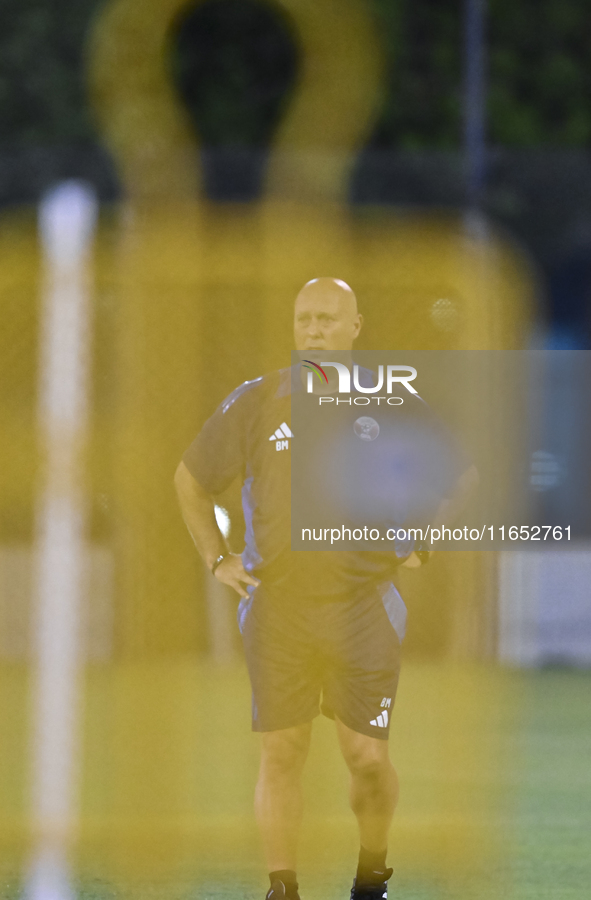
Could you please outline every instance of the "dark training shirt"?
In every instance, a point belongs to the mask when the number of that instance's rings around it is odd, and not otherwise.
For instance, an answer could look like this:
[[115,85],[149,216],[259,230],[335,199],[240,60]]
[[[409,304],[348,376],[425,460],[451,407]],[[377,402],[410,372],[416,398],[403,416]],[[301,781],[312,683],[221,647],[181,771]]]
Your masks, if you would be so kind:
[[[260,578],[267,590],[283,597],[309,599],[360,594],[371,585],[388,580],[393,570],[413,551],[413,540],[400,543],[388,551],[357,550],[291,551],[291,448],[298,435],[292,433],[292,402],[318,405],[318,395],[306,395],[301,384],[298,367],[279,371],[243,384],[228,396],[209,419],[183,456],[183,460],[190,473],[208,493],[215,495],[224,491],[237,476],[243,480],[242,499],[246,527],[243,560],[245,568]],[[409,394],[404,405],[428,422],[440,425],[428,406],[418,396]],[[453,473],[448,479],[450,489],[469,462],[458,453]],[[362,407],[351,411],[355,418],[364,414]],[[388,407],[381,415],[391,416],[394,408]],[[360,442],[353,436],[350,446],[354,449]],[[371,373],[365,369],[365,378],[371,379]]]

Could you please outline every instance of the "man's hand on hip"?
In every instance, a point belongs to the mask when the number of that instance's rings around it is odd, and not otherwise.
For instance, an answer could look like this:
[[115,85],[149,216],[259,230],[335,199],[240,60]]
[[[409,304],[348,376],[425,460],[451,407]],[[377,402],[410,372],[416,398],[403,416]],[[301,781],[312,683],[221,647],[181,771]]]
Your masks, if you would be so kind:
[[245,585],[258,586],[260,582],[246,571],[243,565],[241,556],[238,554],[229,553],[216,568],[214,575],[219,581],[227,585],[233,589],[243,598],[247,598],[249,595]]
[[[417,568],[422,565],[421,561],[414,550],[405,560],[402,564],[403,567],[412,568]],[[429,551],[429,559],[432,556],[434,551]]]

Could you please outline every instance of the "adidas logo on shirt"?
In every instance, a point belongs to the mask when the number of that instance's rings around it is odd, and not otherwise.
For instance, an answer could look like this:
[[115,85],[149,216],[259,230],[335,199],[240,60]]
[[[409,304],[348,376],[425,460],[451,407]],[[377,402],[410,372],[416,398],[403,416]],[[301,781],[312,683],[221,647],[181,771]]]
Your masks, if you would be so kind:
[[370,721],[370,725],[371,725],[383,728],[387,728],[388,724],[388,712],[385,708],[381,714],[375,719]]
[[280,425],[280,427],[270,436],[269,441],[275,441],[276,445],[276,451],[280,451],[289,449],[289,439],[293,437],[291,430],[285,422]]

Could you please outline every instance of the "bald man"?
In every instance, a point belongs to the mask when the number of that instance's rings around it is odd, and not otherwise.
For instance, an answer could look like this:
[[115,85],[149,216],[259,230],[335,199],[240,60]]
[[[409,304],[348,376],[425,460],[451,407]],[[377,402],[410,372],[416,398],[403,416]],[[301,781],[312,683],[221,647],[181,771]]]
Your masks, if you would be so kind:
[[[397,777],[388,755],[389,720],[398,682],[400,639],[400,598],[388,578],[395,564],[419,565],[410,545],[403,555],[332,552],[290,552],[291,441],[291,402],[315,402],[303,389],[303,375],[288,369],[244,383],[224,400],[184,455],[175,479],[183,516],[197,548],[210,572],[240,595],[239,620],[253,692],[253,729],[262,733],[261,767],[255,794],[255,808],[268,864],[271,885],[266,900],[299,900],[296,867],[297,842],[302,813],[301,775],[310,744],[312,720],[321,711],[335,720],[338,742],[351,776],[350,801],[358,823],[361,847],[351,900],[380,900],[387,896],[387,882],[393,871],[386,867],[387,834],[398,797]],[[320,363],[327,359],[351,364],[351,350],[363,324],[352,289],[337,278],[316,278],[305,285],[295,300],[294,339],[300,358]],[[213,499],[237,477],[243,480],[243,505],[246,524],[245,549],[241,555],[230,553],[216,522]],[[337,382],[320,387],[323,394],[336,392]],[[398,619],[389,614],[398,605]]]

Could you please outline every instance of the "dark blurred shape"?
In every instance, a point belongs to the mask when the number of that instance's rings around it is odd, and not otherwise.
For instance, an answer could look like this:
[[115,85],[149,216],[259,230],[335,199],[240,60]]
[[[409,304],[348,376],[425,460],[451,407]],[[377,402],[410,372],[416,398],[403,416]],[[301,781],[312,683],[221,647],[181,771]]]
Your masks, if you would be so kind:
[[68,179],[80,179],[91,183],[96,190],[101,202],[111,202],[120,198],[121,191],[113,159],[106,149],[97,144],[88,141],[74,144],[0,144],[0,206],[35,203],[54,183]]
[[[591,471],[589,464],[591,449],[591,421],[589,415],[591,404],[591,354],[584,348],[583,340],[589,348],[589,336],[584,334],[580,326],[582,307],[576,296],[576,286],[586,284],[589,290],[589,269],[585,278],[585,267],[581,266],[579,271],[576,266],[564,281],[566,303],[554,324],[549,341],[549,348],[543,357],[543,368],[540,373],[542,384],[532,391],[532,402],[544,411],[538,428],[532,430],[531,441],[536,443],[531,455],[530,482],[535,493],[532,499],[535,519],[538,523],[551,522],[557,525],[571,528],[573,538],[590,538],[591,526],[589,513],[591,492]],[[570,298],[565,286],[570,286],[572,293]],[[534,398],[536,390],[540,391],[539,399]]]
[[359,156],[353,174],[350,190],[350,196],[353,203],[378,205],[401,204],[406,205],[452,207],[461,205],[464,197],[464,182],[461,153],[457,150],[403,149],[395,151],[368,147]]
[[410,152],[427,148],[433,150],[458,150],[461,143],[461,95],[462,45],[462,0],[449,0],[445,4],[438,0],[404,0],[400,3],[374,3],[375,14],[379,17],[382,37],[389,61],[388,93],[371,145],[375,149],[394,148]]
[[218,146],[201,148],[201,157],[206,195],[209,199],[220,202],[243,202],[254,201],[260,197],[268,152],[266,148],[257,149],[237,146]]
[[82,144],[96,137],[86,96],[85,73],[86,34],[90,22],[100,4],[100,0],[52,0],[51,4],[37,0],[4,0],[0,6],[0,138],[21,145]]
[[573,349],[591,349],[591,243],[580,247],[556,264],[550,273],[549,290],[549,315],[550,323],[558,339]]
[[589,46],[589,4],[581,0],[518,0],[490,0],[489,32],[490,54],[489,128],[492,141],[496,146],[531,147],[539,146],[571,148],[591,145],[591,107],[588,100],[591,89],[591,69],[588,62]]
[[68,178],[80,178],[94,184],[101,200],[110,201],[118,197],[118,186],[113,163],[107,151],[100,144],[86,94],[86,33],[101,0],[52,0],[51,4],[32,0],[4,0],[0,6],[0,206],[36,202],[53,183]]
[[270,5],[246,0],[211,0],[196,7],[188,6],[176,24],[172,65],[173,77],[204,148],[203,157],[207,194],[213,200],[251,200],[259,194],[265,159],[265,152],[296,80],[298,56],[295,40],[285,16]]

